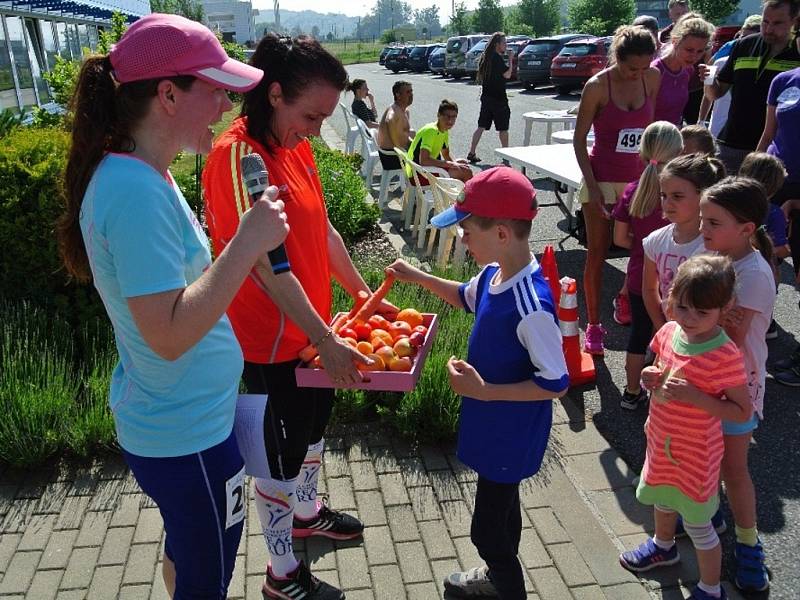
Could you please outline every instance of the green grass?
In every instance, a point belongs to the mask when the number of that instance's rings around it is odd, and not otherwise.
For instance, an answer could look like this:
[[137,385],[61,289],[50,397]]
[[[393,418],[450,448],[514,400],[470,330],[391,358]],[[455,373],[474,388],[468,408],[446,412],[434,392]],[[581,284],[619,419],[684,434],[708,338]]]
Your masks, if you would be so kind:
[[350,40],[348,41],[342,41],[322,42],[324,48],[337,57],[344,65],[362,63],[377,62],[381,51],[385,44],[379,42]]

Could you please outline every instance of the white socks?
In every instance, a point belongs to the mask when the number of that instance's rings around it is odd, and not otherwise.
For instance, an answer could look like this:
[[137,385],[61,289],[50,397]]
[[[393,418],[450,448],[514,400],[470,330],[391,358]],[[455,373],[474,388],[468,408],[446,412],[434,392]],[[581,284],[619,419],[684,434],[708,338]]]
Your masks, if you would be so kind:
[[307,454],[297,479],[295,513],[299,519],[306,521],[314,518],[318,515],[317,494],[317,488],[324,447],[324,438],[315,444],[309,445]]
[[669,551],[675,544],[674,539],[669,541],[661,540],[654,535],[653,540],[656,546],[665,551]]
[[292,536],[293,514],[295,503],[295,489],[298,480],[281,481],[272,479],[253,478],[254,494],[257,510],[263,533],[271,559],[270,563],[273,576],[283,578],[296,569],[299,564],[293,553]]
[[708,594],[714,597],[719,598],[721,597],[721,586],[719,583],[715,585],[709,585],[704,583],[700,580],[697,587]]

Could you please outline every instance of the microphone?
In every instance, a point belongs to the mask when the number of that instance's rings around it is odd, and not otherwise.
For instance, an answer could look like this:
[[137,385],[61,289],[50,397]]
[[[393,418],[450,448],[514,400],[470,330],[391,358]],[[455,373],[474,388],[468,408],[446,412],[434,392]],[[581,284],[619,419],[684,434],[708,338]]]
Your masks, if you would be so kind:
[[[260,155],[256,153],[252,153],[242,157],[240,163],[244,182],[248,192],[251,206],[258,200],[263,192],[269,185],[268,174],[265,163]],[[268,252],[268,258],[275,275],[290,271],[290,266],[286,252],[285,246],[282,242],[277,248]]]

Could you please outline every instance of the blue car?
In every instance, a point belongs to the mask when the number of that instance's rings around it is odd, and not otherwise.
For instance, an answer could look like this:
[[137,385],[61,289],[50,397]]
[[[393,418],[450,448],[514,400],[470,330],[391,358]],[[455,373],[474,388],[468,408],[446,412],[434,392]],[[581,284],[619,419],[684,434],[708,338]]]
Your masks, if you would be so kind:
[[446,51],[445,46],[439,46],[431,52],[428,58],[428,67],[432,74],[442,75],[446,75],[445,65]]

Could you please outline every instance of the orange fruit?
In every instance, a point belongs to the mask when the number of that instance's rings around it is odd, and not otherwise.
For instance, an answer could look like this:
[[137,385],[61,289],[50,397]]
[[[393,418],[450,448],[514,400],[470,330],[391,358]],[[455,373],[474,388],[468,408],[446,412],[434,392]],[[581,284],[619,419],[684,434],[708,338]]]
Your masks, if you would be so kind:
[[411,371],[413,365],[412,361],[410,357],[399,357],[390,361],[389,366],[389,370],[393,371],[406,372]]
[[381,357],[385,365],[388,365],[390,361],[396,356],[394,351],[391,346],[386,345],[376,349],[375,354]]
[[374,349],[371,343],[365,341],[361,341],[357,343],[356,348],[359,352],[365,355],[373,354]]
[[374,329],[387,329],[390,323],[386,318],[381,315],[373,315],[368,319],[367,323]]
[[361,363],[357,363],[357,369],[365,371],[382,371],[386,369],[385,364],[382,358],[378,354],[373,353],[371,354],[365,355],[372,360],[374,364],[370,365]]
[[414,308],[407,308],[400,311],[397,316],[395,322],[399,321],[408,323],[413,328],[422,325],[424,320],[422,314]]
[[383,329],[373,329],[371,335],[372,340],[378,338],[382,340],[387,344],[391,344],[393,339],[391,334],[387,331]]

